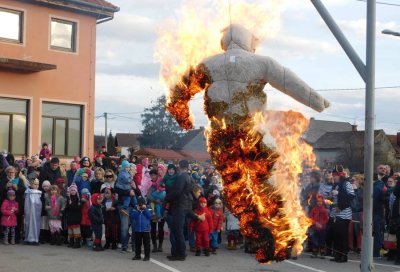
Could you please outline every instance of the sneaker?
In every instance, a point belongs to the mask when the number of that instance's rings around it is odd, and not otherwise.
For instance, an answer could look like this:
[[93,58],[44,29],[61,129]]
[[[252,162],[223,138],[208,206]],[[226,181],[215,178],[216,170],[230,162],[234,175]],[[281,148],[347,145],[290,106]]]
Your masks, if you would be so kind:
[[143,259],[143,261],[149,261],[150,257],[149,256],[145,256]]
[[132,257],[132,260],[139,260],[142,258],[139,256],[134,255],[136,256]]
[[122,248],[120,252],[124,254],[127,253],[127,249],[126,248]]

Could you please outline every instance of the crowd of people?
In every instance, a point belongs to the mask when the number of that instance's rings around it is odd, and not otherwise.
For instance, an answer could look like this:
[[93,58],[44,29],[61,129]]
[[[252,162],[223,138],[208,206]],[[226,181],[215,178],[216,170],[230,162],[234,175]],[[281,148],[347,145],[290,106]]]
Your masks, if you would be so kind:
[[0,193],[2,240],[4,245],[13,245],[19,243],[30,245],[39,245],[45,243],[56,245],[66,244],[73,249],[87,246],[96,251],[107,249],[118,249],[126,253],[130,244],[134,253],[133,260],[140,260],[143,247],[145,261],[149,260],[151,253],[163,252],[165,222],[169,228],[171,249],[168,259],[172,261],[182,261],[186,259],[186,240],[189,241],[190,250],[196,256],[215,254],[221,242],[221,230],[226,227],[230,249],[236,249],[240,240],[239,221],[224,208],[221,193],[222,188],[220,180],[212,165],[208,164],[203,165],[191,164],[186,160],[182,160],[176,165],[172,163],[150,163],[148,158],[139,159],[134,157],[129,160],[124,156],[111,158],[104,149],[92,160],[88,157],[79,158],[75,157],[66,170],[61,164],[59,158],[53,156],[46,143],[39,154],[28,158],[24,156],[16,160],[12,154],[0,154]]
[[[312,221],[312,225],[309,229],[309,237],[306,249],[312,253],[311,257],[318,257],[333,256],[331,260],[340,263],[348,261],[348,252],[352,251],[359,254],[362,247],[363,221],[363,194],[364,176],[359,173],[351,174],[349,169],[337,164],[334,169],[306,170],[302,177],[303,188],[301,194],[302,205],[306,213]],[[386,257],[390,260],[395,260],[395,265],[400,265],[400,216],[399,212],[400,196],[400,172],[394,172],[389,165],[378,165],[374,175],[373,184],[373,257],[379,259]]]
[[[223,204],[221,179],[211,164],[191,164],[186,160],[182,160],[177,164],[156,162],[151,164],[148,158],[109,157],[104,147],[92,160],[88,157],[75,157],[66,169],[60,164],[60,160],[52,155],[46,143],[38,155],[27,157],[23,156],[17,161],[12,154],[0,154],[0,193],[2,240],[6,246],[22,242],[29,245],[48,243],[52,245],[67,245],[73,249],[87,246],[96,251],[107,249],[118,249],[126,253],[130,245],[134,253],[133,260],[140,260],[143,247],[145,261],[149,260],[151,253],[163,252],[165,223],[169,230],[170,253],[167,257],[172,261],[183,261],[187,258],[186,239],[194,256],[216,254],[222,239],[221,232],[225,230],[229,249],[237,249],[237,245],[243,241],[238,220]],[[332,262],[346,262],[349,250],[360,254],[363,229],[363,190],[364,178],[362,174],[352,173],[341,165],[337,165],[332,169],[315,170],[306,168],[301,177],[302,188],[300,197],[304,210],[311,222],[305,246],[313,258],[333,255]],[[400,251],[399,247],[400,231],[400,172],[393,172],[388,165],[378,165],[373,185],[373,214],[374,258],[388,257],[400,265]],[[253,253],[252,249],[244,243],[245,252]]]

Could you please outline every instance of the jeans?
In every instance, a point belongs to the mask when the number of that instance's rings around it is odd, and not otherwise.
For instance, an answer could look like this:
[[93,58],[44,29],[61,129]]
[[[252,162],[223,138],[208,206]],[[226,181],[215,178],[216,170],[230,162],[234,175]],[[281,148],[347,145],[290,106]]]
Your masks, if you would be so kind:
[[[120,235],[120,240],[122,247],[123,250],[126,250],[128,247],[129,237],[130,239],[129,233],[129,229],[130,217],[120,211],[125,208],[122,206],[118,206],[118,209],[120,218],[120,222],[121,226],[120,225],[121,230]],[[131,208],[129,208],[129,213]]]
[[167,224],[170,231],[170,235],[169,235],[171,246],[171,254],[172,256],[176,256],[176,243],[174,235],[172,233],[172,216],[173,215],[169,214],[167,216]]
[[218,248],[218,238],[219,232],[216,230],[214,230],[210,235],[211,248],[216,249]]
[[323,229],[318,230],[314,228],[311,228],[311,240],[313,245],[313,249],[323,248],[325,247],[326,231],[327,230]]
[[176,242],[176,256],[181,257],[186,257],[186,248],[184,234],[184,226],[186,215],[186,211],[181,209],[176,209],[178,210],[173,210],[171,211],[172,215],[172,226],[171,230],[173,235]]
[[373,257],[380,257],[380,249],[382,248],[383,244],[383,229],[382,227],[383,223],[383,219],[381,216],[377,215],[373,215]]

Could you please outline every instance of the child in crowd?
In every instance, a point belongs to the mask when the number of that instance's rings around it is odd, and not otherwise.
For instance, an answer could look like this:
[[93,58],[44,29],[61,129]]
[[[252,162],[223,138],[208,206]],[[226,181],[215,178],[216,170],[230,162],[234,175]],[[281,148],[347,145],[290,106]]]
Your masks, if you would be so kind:
[[192,221],[191,225],[191,229],[193,229],[195,233],[196,241],[196,251],[195,256],[201,256],[201,250],[203,247],[203,251],[206,257],[210,255],[209,250],[209,235],[212,234],[214,228],[213,226],[213,222],[211,214],[207,207],[207,200],[203,196],[199,198],[198,206],[193,213],[200,215],[205,214],[205,221]]
[[312,259],[320,255],[320,258],[325,258],[325,249],[326,227],[329,219],[329,215],[328,211],[325,206],[324,200],[321,194],[318,193],[316,197],[317,201],[316,205],[312,209],[309,216],[312,220],[313,224],[311,228],[311,239],[313,244],[312,249]]
[[[130,171],[130,165],[128,161],[124,160],[121,165],[121,170],[118,176],[117,180],[115,184],[115,188],[127,191],[132,189],[131,183],[132,181],[132,177],[129,171]],[[129,216],[128,209],[131,201],[131,197],[129,196],[122,196],[122,209],[121,211],[124,215]]]
[[49,148],[48,143],[44,142],[42,145],[42,149],[40,151],[39,155],[39,159],[42,160],[46,159],[46,161],[50,161],[52,154],[51,150]]
[[103,196],[98,193],[94,193],[91,198],[92,202],[92,205],[89,210],[89,215],[91,223],[91,226],[95,236],[95,239],[93,245],[93,250],[96,251],[100,251],[104,250],[102,247],[101,243],[102,235],[102,226],[104,222],[103,216],[102,209]]
[[240,234],[240,230],[239,221],[230,211],[226,210],[225,214],[226,222],[227,237],[228,245],[228,250],[236,250],[237,246],[238,238]]
[[30,187],[26,189],[25,194],[24,216],[25,222],[25,240],[26,244],[33,245],[39,245],[39,241],[40,227],[42,206],[41,197],[42,191],[38,190],[39,186],[39,179],[35,179],[30,181]]
[[75,248],[79,248],[81,247],[80,243],[81,239],[80,224],[82,218],[81,207],[81,203],[77,187],[74,182],[68,189],[68,194],[66,207],[66,211],[67,223],[69,243],[68,247]]
[[211,213],[213,221],[213,228],[214,226],[211,236],[210,234],[211,246],[211,253],[216,254],[216,250],[218,249],[218,235],[221,231],[222,229],[222,225],[224,221],[224,217],[222,201],[220,198],[216,198],[212,207],[211,208]]
[[49,224],[46,207],[46,199],[50,194],[50,188],[51,184],[48,180],[44,180],[42,184],[42,191],[41,200],[42,204],[41,221],[41,226],[39,239],[42,244],[46,242],[50,242],[50,235]]
[[157,185],[157,189],[151,193],[151,195],[154,200],[154,208],[156,217],[159,222],[162,218],[163,214],[162,208],[162,204],[165,198],[166,194],[165,188],[165,184],[161,182]]
[[117,249],[117,241],[119,230],[119,220],[116,209],[115,204],[116,206],[115,196],[111,187],[107,186],[104,190],[103,211],[105,226],[105,235],[106,241],[104,249],[109,249],[111,244],[112,249]]
[[91,200],[91,195],[88,189],[84,188],[83,190],[82,188],[81,199],[81,210],[82,218],[80,224],[82,243],[87,245],[88,247],[92,247],[93,243],[92,242],[92,235],[91,222],[89,216],[89,210],[92,205]]
[[61,220],[65,207],[65,199],[60,195],[58,187],[55,185],[50,186],[50,195],[47,195],[46,200],[45,207],[47,211],[48,218],[50,231],[51,235],[51,245],[56,244],[60,246],[62,244],[63,238],[61,234],[62,228],[62,224]]
[[79,194],[82,194],[82,190],[86,188],[87,189],[90,191],[90,183],[91,185],[89,178],[89,174],[87,172],[83,172],[80,177],[81,178],[77,178],[76,182],[76,186],[77,184]]
[[144,249],[144,253],[145,257],[144,257],[143,261],[148,261],[150,258],[150,226],[151,218],[153,217],[153,213],[151,209],[147,208],[146,204],[146,200],[141,197],[138,200],[137,209],[133,209],[131,212],[131,216],[135,222],[135,254],[132,260],[141,260],[141,248],[143,243]]
[[15,231],[17,224],[17,219],[16,214],[17,214],[19,210],[19,206],[17,201],[15,200],[16,196],[15,191],[11,189],[7,191],[7,199],[4,200],[1,206],[1,211],[2,215],[1,220],[1,225],[4,229],[3,236],[4,234],[3,242],[6,246],[7,245],[9,244],[9,234],[10,236],[10,244],[15,245]]

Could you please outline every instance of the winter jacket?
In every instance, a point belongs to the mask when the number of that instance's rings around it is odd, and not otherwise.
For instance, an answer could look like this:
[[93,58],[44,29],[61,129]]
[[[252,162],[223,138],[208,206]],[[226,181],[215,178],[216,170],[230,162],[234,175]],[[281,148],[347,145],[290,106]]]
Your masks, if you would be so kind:
[[135,232],[150,232],[150,225],[151,219],[153,215],[153,211],[151,209],[147,208],[143,210],[132,209],[130,213],[131,218],[135,221]]
[[50,167],[50,162],[46,162],[40,172],[39,178],[40,184],[40,189],[44,180],[48,180],[51,184],[52,185],[54,185],[57,179],[61,178],[65,178],[66,174],[64,177],[60,168],[59,166],[56,170],[52,170],[51,165]]
[[[16,195],[16,199],[15,199],[18,203],[20,210],[19,209],[19,214],[24,214],[24,204],[25,192],[26,188],[24,182],[23,182],[20,180],[17,186]],[[0,181],[0,204],[3,200],[7,199],[7,184],[9,181],[6,175]]]
[[67,225],[70,226],[76,225],[80,225],[81,219],[82,219],[81,208],[82,203],[77,195],[73,196],[69,196],[67,199],[66,210],[65,208],[67,219]]
[[[90,226],[91,224],[91,222],[89,216],[89,210],[91,206],[91,202],[88,198],[86,202],[81,201],[82,203],[81,209],[82,217],[80,224]],[[84,197],[83,195],[82,197]]]
[[[116,201],[113,195],[112,199],[104,199],[102,204],[102,208],[103,216],[105,224],[109,223],[111,224],[115,224],[119,223],[119,220],[118,211],[116,208]],[[107,212],[107,203],[110,202],[111,207],[113,207],[116,209],[114,210],[108,210]]]
[[47,196],[46,194],[45,208],[47,212],[48,219],[50,219],[61,220],[62,216],[63,211],[64,213],[65,207],[65,201],[64,197],[60,196],[58,196],[56,200],[56,204],[57,210],[55,215],[54,212],[52,202],[52,195],[48,194]]
[[165,198],[165,201],[170,203],[171,207],[169,208],[172,210],[191,210],[192,206],[193,199],[192,194],[193,185],[193,181],[191,177],[188,173],[183,172],[178,175],[176,181],[172,184],[171,190],[167,191],[167,194]]
[[205,214],[205,220],[203,221],[192,221],[190,229],[196,232],[205,232],[212,233],[215,228],[214,228],[213,224],[213,220],[210,211],[206,208],[202,208],[204,209],[196,209],[194,212],[195,214],[200,215]]
[[[326,228],[326,225],[329,219],[329,213],[327,209],[326,209],[324,205],[320,206],[316,205],[311,211],[310,214],[310,218],[311,218],[316,229],[321,230]],[[316,226],[315,223],[318,223],[322,226],[318,227]]]
[[103,214],[102,209],[102,205],[97,205],[99,204],[92,203],[92,205],[89,209],[89,217],[92,224],[93,225],[102,225],[104,222]]
[[83,189],[85,188],[89,190],[90,193],[91,191],[91,183],[88,178],[86,181],[83,181],[82,177],[81,176],[77,176],[75,180],[76,186],[77,184],[79,194],[81,195]]
[[105,180],[99,180],[95,179],[90,182],[90,191],[92,194],[96,193],[100,193],[101,191],[101,186],[103,185],[104,181]]
[[230,231],[231,230],[240,230],[239,222],[238,218],[235,217],[231,212],[226,209],[225,213],[226,221],[226,230]]
[[66,171],[66,172],[68,184],[68,188],[73,182],[74,178],[77,171],[78,170],[70,170]]
[[373,184],[373,216],[379,216],[383,218],[384,214],[384,197],[387,190],[387,188],[382,180],[375,180]]
[[224,220],[224,217],[223,208],[218,209],[218,210],[214,208],[211,208],[211,212],[213,221],[213,230],[218,231],[222,229],[222,225]]
[[[18,202],[14,200],[12,201],[5,199],[2,204],[1,207],[1,211],[2,215],[1,220],[1,226],[9,227],[13,227],[17,226],[17,219],[16,215],[19,211],[19,206]],[[13,209],[16,211],[12,212],[12,210]]]

